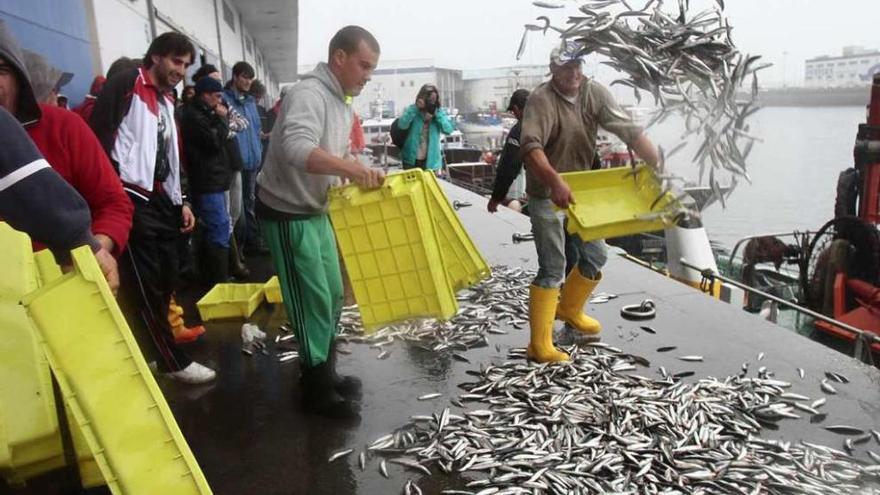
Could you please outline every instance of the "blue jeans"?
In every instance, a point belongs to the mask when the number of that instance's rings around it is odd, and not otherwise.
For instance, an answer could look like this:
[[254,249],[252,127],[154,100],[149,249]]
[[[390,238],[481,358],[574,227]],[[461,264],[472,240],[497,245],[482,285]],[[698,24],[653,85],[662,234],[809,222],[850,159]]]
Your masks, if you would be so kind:
[[229,248],[230,242],[230,221],[227,207],[225,191],[217,193],[201,194],[194,195],[194,205],[197,217],[201,222],[203,229],[203,239],[215,247],[224,248]]
[[[529,203],[529,212],[538,258],[539,270],[532,284],[544,288],[557,288],[561,286],[566,276],[566,238],[564,228],[564,223],[559,212],[555,211],[550,199],[531,199]],[[600,273],[607,260],[607,248],[603,240],[584,242],[577,235],[572,235],[568,240],[568,248],[578,255],[577,265],[582,275],[587,278],[595,279]]]

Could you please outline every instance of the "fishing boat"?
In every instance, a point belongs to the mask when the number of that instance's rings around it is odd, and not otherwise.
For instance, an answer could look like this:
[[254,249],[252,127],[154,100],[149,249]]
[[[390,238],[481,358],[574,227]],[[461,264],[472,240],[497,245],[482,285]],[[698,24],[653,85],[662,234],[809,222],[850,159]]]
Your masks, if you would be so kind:
[[371,118],[363,121],[362,126],[364,133],[365,141],[369,144],[382,144],[389,140],[390,143],[390,134],[391,126],[395,119],[393,118]]
[[456,122],[456,126],[465,136],[468,141],[477,146],[492,149],[500,146],[505,134],[505,130],[500,117],[496,114],[478,112],[460,116]]

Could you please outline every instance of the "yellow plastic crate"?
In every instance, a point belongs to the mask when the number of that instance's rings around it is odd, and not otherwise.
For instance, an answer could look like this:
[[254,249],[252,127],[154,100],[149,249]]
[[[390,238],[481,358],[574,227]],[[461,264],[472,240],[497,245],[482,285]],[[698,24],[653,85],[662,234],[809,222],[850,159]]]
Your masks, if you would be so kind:
[[416,317],[451,318],[458,310],[457,302],[441,260],[441,252],[428,199],[429,189],[423,173],[419,169],[388,175],[382,187],[371,190],[362,190],[355,184],[333,189],[329,193],[330,200],[329,211],[341,253],[344,259],[365,328],[371,330],[385,324]]
[[[30,319],[19,301],[25,294],[63,275],[50,250],[33,253],[30,238],[0,221],[0,252],[4,253],[2,265],[3,278],[0,282],[0,328],[5,329],[4,338],[0,343],[0,470],[9,483],[17,484],[63,466],[65,462],[48,362],[37,344]],[[82,482],[86,488],[104,485],[103,479],[77,425],[69,419]]]
[[[65,412],[67,416],[67,422],[70,428],[71,437],[78,462],[78,468],[80,472],[80,480],[84,488],[92,488],[106,484],[105,483],[98,464],[92,456],[84,435],[76,423],[68,405],[65,403]],[[46,285],[63,275],[60,267],[56,262],[54,255],[46,248],[34,254],[34,259],[41,286]],[[42,474],[42,471],[34,474]],[[31,477],[30,474],[24,477]],[[48,362],[46,366],[48,371]]]
[[196,303],[203,321],[227,318],[249,318],[264,299],[263,284],[230,284],[217,284]]
[[74,271],[27,295],[23,301],[32,320],[41,346],[51,366],[75,422],[79,427],[112,493],[128,495],[170,493],[185,495],[212,493],[176,423],[89,248],[83,247],[73,251]]
[[0,283],[0,326],[3,330],[3,337],[0,341],[0,470],[7,479],[19,480],[63,466],[64,461],[48,364],[31,331],[31,323],[24,308],[19,303],[21,297],[39,287],[30,238],[24,234],[16,231],[5,223],[0,222],[0,251],[3,255]]
[[273,304],[278,304],[283,302],[283,299],[281,289],[280,282],[277,276],[273,276],[264,286],[264,291],[267,302]]
[[572,191],[575,201],[566,211],[569,232],[578,235],[585,241],[611,238],[660,230],[665,226],[663,220],[657,216],[651,218],[652,214],[659,212],[674,204],[675,198],[668,192],[651,210],[651,206],[661,193],[661,185],[653,170],[646,166],[641,166],[636,169],[634,178],[630,167],[624,167],[591,171],[566,173],[560,174]]
[[483,257],[464,228],[459,217],[450,204],[435,176],[432,172],[425,172],[424,176],[428,189],[429,206],[431,211],[436,233],[441,247],[441,255],[448,278],[454,292],[472,286],[491,275],[491,271],[488,264]]
[[50,250],[46,249],[34,253],[34,259],[40,286],[45,285],[56,279],[61,277],[63,274],[59,265],[57,264],[54,256]]

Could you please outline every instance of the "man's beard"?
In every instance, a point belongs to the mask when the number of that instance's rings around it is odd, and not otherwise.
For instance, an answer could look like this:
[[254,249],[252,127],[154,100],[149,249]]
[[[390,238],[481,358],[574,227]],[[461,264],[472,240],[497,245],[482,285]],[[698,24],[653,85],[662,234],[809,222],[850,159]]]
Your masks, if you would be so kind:
[[172,75],[171,71],[166,71],[159,67],[158,74],[158,82],[161,89],[165,90],[169,90],[175,86],[176,86],[176,83],[172,83],[171,80]]

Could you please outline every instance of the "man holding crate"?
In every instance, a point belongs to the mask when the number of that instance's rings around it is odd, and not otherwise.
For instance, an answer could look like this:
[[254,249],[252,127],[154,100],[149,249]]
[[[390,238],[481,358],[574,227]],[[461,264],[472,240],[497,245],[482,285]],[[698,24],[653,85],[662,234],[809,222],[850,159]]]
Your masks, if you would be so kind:
[[570,47],[562,46],[552,50],[550,58],[551,81],[538,86],[530,96],[525,108],[520,144],[520,154],[526,166],[530,216],[538,257],[539,271],[530,289],[530,341],[527,351],[528,357],[538,362],[568,361],[569,356],[554,346],[552,337],[553,323],[557,318],[582,334],[595,335],[602,329],[599,322],[583,313],[584,304],[601,279],[601,269],[608,258],[604,241],[584,242],[574,237],[579,257],[578,264],[570,271],[561,290],[566,267],[564,225],[553,205],[565,210],[573,201],[572,192],[559,173],[590,169],[596,148],[597,128],[601,127],[615,134],[652,167],[658,162],[656,148],[628,115],[621,110],[608,90],[582,74],[582,58]]
[[363,187],[372,188],[380,186],[384,178],[383,171],[365,166],[349,157],[349,136],[352,125],[351,99],[360,93],[378,63],[380,45],[369,32],[359,26],[347,26],[336,33],[330,43],[327,63],[322,63],[286,93],[277,122],[273,129],[265,163],[257,179],[259,188],[256,207],[281,285],[286,310],[297,334],[302,371],[301,381],[303,406],[306,410],[328,417],[349,418],[359,416],[359,405],[355,400],[360,394],[360,382],[356,378],[339,376],[335,370],[335,354],[333,346],[343,302],[343,289],[336,243],[327,211],[329,187],[339,184],[339,177],[349,179]]

